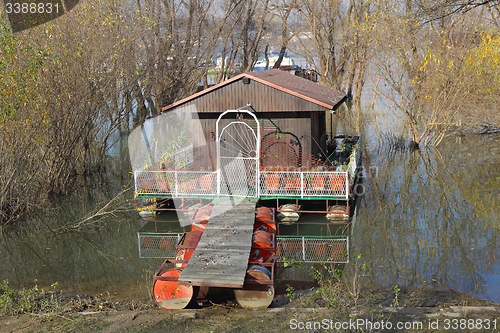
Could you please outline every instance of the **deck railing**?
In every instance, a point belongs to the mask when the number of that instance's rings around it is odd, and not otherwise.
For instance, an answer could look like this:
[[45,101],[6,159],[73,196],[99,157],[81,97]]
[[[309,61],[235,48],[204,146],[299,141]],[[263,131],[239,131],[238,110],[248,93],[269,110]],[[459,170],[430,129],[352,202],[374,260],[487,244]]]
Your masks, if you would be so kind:
[[319,197],[348,198],[349,192],[348,172],[320,171],[306,171],[302,172],[294,171],[261,171],[260,192],[260,197],[298,197],[302,198],[309,197]]
[[151,171],[137,171],[134,173],[135,183],[135,189],[136,195],[164,195],[176,197],[193,196],[201,196],[212,197],[217,196],[217,188],[216,184],[217,178],[217,173],[209,171],[176,171],[155,170]]
[[[302,198],[311,197],[342,198],[349,199],[349,187],[352,172],[348,168],[346,172],[326,171],[260,171],[260,177],[258,193],[252,192],[250,186],[248,192],[250,196],[267,197],[283,197]],[[169,171],[159,170],[157,171],[138,171],[134,172],[136,195],[162,195],[176,197],[209,197],[224,196],[225,194],[217,193],[217,172],[207,171]],[[357,161],[353,160],[349,167],[354,167]]]
[[[277,250],[276,257],[277,262],[301,261],[311,263],[319,262],[342,263],[349,263],[349,237],[330,237],[308,236],[278,236],[276,239]],[[139,258],[167,258],[174,259],[178,250],[175,246],[183,233],[138,233]]]
[[[232,177],[231,184],[218,184],[218,171],[160,170],[134,171],[136,196],[151,196],[192,197],[203,197],[210,198],[220,196],[225,196],[236,191],[238,196],[306,198],[311,197],[349,199],[351,187],[355,182],[356,175],[361,159],[361,138],[360,134],[356,143],[349,142],[351,152],[347,167],[342,167],[342,171],[303,171],[291,170],[287,171],[263,170],[248,173],[258,176],[258,182],[251,179]],[[233,187],[233,191],[225,186]]]
[[281,262],[300,261],[310,263],[324,262],[337,263],[349,263],[349,237],[327,237],[305,236],[279,236],[277,239],[277,262]]

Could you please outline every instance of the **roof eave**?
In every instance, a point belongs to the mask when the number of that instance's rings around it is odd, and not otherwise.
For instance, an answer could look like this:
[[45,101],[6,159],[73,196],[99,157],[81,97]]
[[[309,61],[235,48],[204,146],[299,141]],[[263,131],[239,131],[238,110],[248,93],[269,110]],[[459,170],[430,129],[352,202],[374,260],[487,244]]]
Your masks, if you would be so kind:
[[246,75],[246,76],[251,78],[258,82],[274,88],[287,93],[308,101],[313,103],[324,107],[332,111],[335,106],[336,105],[331,105],[317,100],[313,98],[306,96],[295,91],[290,90],[275,84],[269,82],[249,74],[250,75]]
[[243,73],[227,80],[221,82],[213,86],[196,93],[185,98],[170,104],[165,107],[162,108],[161,111],[164,112],[170,109],[179,105],[183,104],[188,101],[196,98],[212,91],[232,82],[236,81],[245,76],[246,73]]
[[295,96],[313,103],[326,108],[329,110],[334,111],[348,98],[346,94],[340,101],[335,104],[328,104],[308,96],[306,96],[297,92],[280,86],[252,75],[251,72],[246,72],[238,75],[199,92],[178,101],[170,104],[160,110],[165,112],[173,108],[210,92],[240,79],[243,77],[247,77],[252,79],[260,83]]

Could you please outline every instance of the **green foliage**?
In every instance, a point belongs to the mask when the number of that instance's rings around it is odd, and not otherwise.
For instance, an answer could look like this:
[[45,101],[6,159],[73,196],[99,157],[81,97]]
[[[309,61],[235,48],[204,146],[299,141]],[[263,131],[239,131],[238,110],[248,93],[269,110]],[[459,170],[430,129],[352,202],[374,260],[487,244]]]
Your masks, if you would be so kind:
[[313,299],[314,303],[320,306],[330,308],[336,311],[337,313],[346,315],[348,307],[355,304],[353,301],[354,299],[347,287],[344,271],[334,266],[325,264],[323,262],[319,268],[312,266],[310,268],[310,272],[319,286],[313,292]]
[[[50,311],[53,311],[58,308],[58,303],[53,293],[46,293],[43,289],[39,289],[35,281],[35,285],[29,289],[24,288],[19,291],[12,289],[9,285],[8,280],[4,280],[0,285],[0,313],[6,315],[15,315],[27,313],[46,313]],[[54,287],[57,284],[53,284]]]
[[435,91],[448,90],[455,87],[468,94],[468,98],[477,99],[478,103],[485,98],[497,93],[500,80],[500,37],[486,32],[480,33],[482,41],[476,45],[462,44],[444,37],[433,43],[425,45],[419,57],[415,63],[416,73],[412,80],[421,91],[422,97],[431,102],[435,97]]
[[291,302],[295,300],[297,297],[297,293],[296,295],[295,288],[293,286],[289,285],[287,285],[286,292],[287,292],[287,296]]
[[296,267],[301,268],[301,262],[295,261],[295,259],[289,259],[285,257],[283,257],[284,264],[283,262],[283,264],[285,268],[287,267],[292,268]]
[[[175,163],[175,159],[174,158],[176,153],[186,144],[186,140],[188,137],[186,131],[182,129],[175,138],[175,139],[170,141],[165,151],[161,154],[160,159],[160,169],[164,164],[164,166]],[[180,169],[184,167],[187,163],[185,158],[179,161],[174,167],[176,169]],[[149,163],[154,166],[154,161],[149,160]]]
[[401,290],[398,286],[399,285],[395,285],[393,289],[394,289],[395,297],[392,304],[391,303],[391,307],[398,307],[399,304],[398,297]]

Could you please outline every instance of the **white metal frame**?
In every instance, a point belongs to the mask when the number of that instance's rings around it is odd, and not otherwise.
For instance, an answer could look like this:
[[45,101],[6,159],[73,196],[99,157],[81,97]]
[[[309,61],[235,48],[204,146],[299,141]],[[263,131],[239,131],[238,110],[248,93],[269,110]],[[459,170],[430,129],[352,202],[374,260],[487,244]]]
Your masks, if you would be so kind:
[[[233,125],[238,123],[246,125],[252,132],[255,138],[256,142],[255,146],[256,148],[256,156],[248,158],[242,158],[240,159],[255,160],[255,173],[256,177],[255,182],[255,192],[254,197],[260,197],[260,143],[261,139],[260,132],[260,124],[256,116],[251,112],[247,110],[227,110],[221,114],[218,118],[216,122],[216,136],[217,158],[217,166],[216,170],[217,174],[217,195],[220,196],[221,194],[220,188],[222,180],[221,159],[220,144],[220,140],[222,135],[226,129]],[[232,122],[227,125],[219,132],[219,123],[224,116],[230,113],[245,113],[251,116],[255,120],[257,127],[256,129],[257,133],[245,122],[239,121]]]

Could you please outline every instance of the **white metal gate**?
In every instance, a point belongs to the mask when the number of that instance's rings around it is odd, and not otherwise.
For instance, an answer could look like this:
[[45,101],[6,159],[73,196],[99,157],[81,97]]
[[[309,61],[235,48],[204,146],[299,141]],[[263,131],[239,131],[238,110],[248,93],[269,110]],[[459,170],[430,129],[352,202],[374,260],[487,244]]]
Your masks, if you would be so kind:
[[[260,149],[260,126],[256,116],[252,112],[245,110],[228,110],[220,115],[216,124],[217,156],[217,194],[220,196],[259,197],[259,180],[260,176],[259,171]],[[221,129],[223,117],[228,113],[247,114],[254,118],[250,127],[249,121],[245,121],[242,116],[226,125]]]

